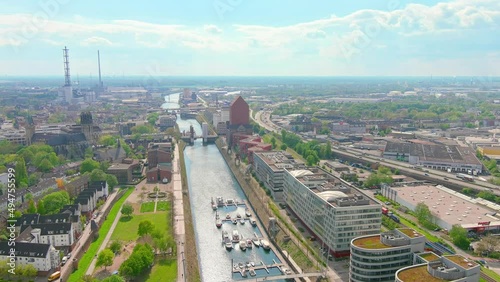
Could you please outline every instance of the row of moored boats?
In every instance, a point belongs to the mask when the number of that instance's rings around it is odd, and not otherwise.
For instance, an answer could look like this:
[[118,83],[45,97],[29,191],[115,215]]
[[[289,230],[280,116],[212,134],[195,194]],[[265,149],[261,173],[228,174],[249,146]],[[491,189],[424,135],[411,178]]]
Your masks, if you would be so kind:
[[257,248],[262,246],[264,250],[268,250],[270,249],[270,245],[268,241],[264,239],[260,239],[256,237],[252,239],[246,239],[242,238],[242,237],[237,230],[233,230],[232,232],[232,236],[230,237],[227,231],[223,231],[222,233],[222,237],[223,245],[224,243],[226,249],[229,250],[233,249],[233,243],[237,243],[239,246],[240,250],[244,251],[248,248],[252,248],[254,244]]

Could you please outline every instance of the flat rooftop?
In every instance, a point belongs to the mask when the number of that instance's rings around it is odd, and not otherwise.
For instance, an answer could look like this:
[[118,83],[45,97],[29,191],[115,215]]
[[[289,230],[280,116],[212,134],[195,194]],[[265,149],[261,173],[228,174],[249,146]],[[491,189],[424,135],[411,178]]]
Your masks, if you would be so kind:
[[380,237],[380,235],[375,235],[373,236],[356,239],[352,242],[355,246],[367,249],[379,249],[392,248],[392,246],[387,245],[381,242]]
[[427,253],[419,254],[419,258],[420,257],[428,261],[428,262],[433,261],[439,259],[439,256],[438,256],[432,252]]
[[435,282],[448,281],[443,279],[437,278],[431,275],[427,270],[427,265],[421,265],[423,266],[413,267],[409,268],[399,272],[397,278],[398,278],[402,281],[407,282]]
[[460,255],[446,255],[448,256],[443,256],[446,258],[461,266],[461,267],[465,269],[469,269],[474,267],[478,265],[474,260],[470,260]]
[[393,153],[408,154],[414,156],[418,156],[423,161],[443,161],[453,163],[482,164],[475,155],[475,151],[468,147],[462,147],[454,145],[427,144],[426,142],[421,142],[415,143],[415,141],[402,143],[398,142],[388,141],[384,151]]
[[415,230],[410,228],[398,228],[399,231],[403,233],[410,238],[413,238],[422,237],[423,235],[419,233]]
[[425,203],[429,208],[433,215],[441,219],[451,225],[457,224],[461,225],[468,224],[472,224],[476,225],[478,222],[491,221],[490,217],[486,216],[487,213],[491,214],[492,212],[478,205],[452,194],[446,192],[434,186],[424,185],[418,186],[394,187],[390,188],[398,192],[398,197],[414,206],[421,202]]

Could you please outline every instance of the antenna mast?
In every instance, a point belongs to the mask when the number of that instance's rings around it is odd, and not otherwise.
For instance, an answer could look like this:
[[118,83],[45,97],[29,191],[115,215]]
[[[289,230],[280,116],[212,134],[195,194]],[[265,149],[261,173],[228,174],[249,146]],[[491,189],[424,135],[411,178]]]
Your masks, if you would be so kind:
[[68,51],[69,51],[66,46],[65,47],[63,50],[64,67],[65,73],[65,85],[63,86],[71,86],[70,71],[69,62],[69,58]]

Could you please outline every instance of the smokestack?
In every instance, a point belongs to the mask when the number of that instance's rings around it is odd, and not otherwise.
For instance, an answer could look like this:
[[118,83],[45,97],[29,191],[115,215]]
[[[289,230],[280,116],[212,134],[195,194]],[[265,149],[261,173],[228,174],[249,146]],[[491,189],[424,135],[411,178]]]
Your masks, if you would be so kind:
[[102,90],[103,84],[101,78],[101,73],[100,58],[100,54],[98,49],[98,63],[99,79],[99,86]]

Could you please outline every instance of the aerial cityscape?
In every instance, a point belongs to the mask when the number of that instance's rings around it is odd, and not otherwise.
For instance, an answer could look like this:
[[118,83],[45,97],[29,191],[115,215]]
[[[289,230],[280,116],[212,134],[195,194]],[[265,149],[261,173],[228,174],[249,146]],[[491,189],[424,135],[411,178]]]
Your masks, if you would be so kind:
[[354,3],[214,0],[186,3],[151,1],[144,3],[51,0],[22,2],[7,0],[0,16],[0,281],[119,282],[275,281],[370,282],[487,282],[500,281],[500,39],[500,2],[491,0],[358,1]]

